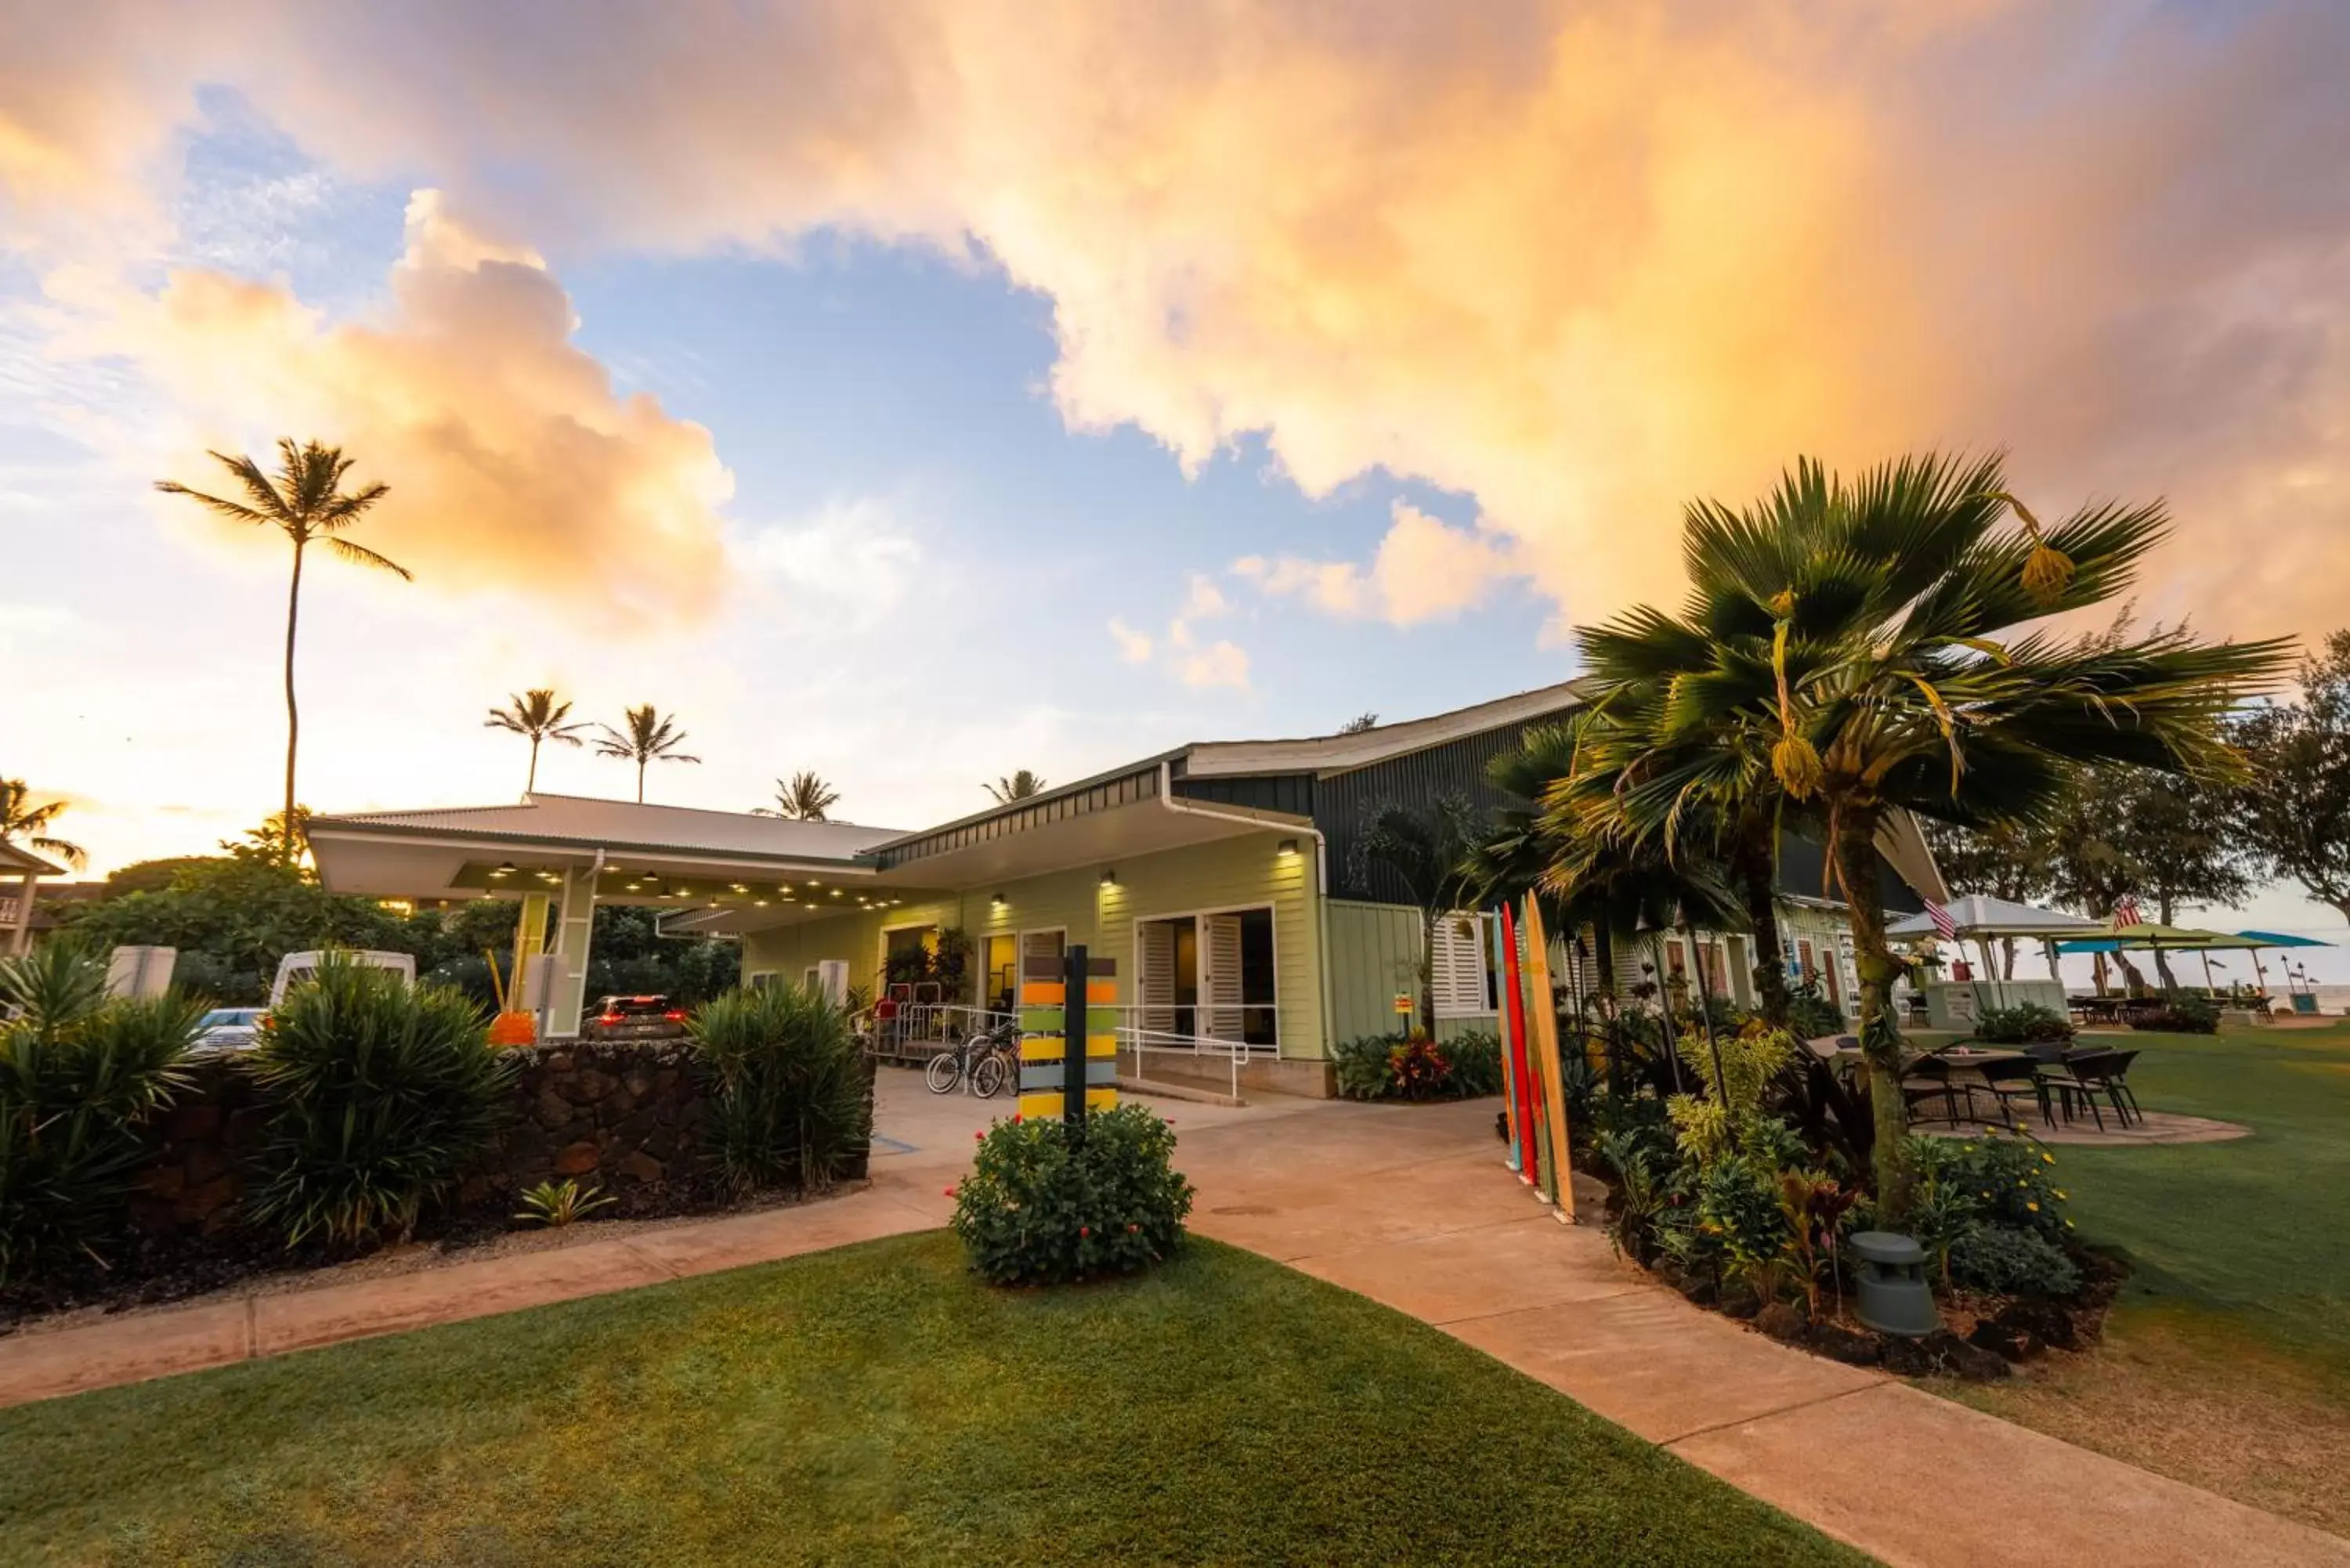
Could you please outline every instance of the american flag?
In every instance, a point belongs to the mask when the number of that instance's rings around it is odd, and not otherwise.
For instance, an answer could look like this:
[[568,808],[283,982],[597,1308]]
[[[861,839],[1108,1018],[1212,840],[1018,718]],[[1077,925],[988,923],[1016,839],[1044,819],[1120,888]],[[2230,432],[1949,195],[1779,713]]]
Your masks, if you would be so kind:
[[2133,895],[2125,894],[2116,900],[2112,910],[2111,924],[2114,929],[2141,924],[2141,914],[2137,902]]
[[1939,938],[1942,940],[1956,940],[1957,929],[1953,918],[1945,907],[1929,899],[1926,903],[1926,910]]

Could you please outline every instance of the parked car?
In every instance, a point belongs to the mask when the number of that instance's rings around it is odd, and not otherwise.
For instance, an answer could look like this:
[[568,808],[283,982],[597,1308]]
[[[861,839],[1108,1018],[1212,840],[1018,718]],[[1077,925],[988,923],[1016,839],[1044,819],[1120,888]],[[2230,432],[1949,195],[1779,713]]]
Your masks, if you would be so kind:
[[260,1028],[267,1015],[266,1010],[259,1007],[214,1008],[203,1015],[192,1048],[200,1050],[242,1050],[255,1044]]
[[595,1009],[582,1020],[581,1039],[591,1041],[680,1038],[685,1034],[685,1012],[673,1005],[667,995],[657,995],[609,996],[601,999]]
[[[289,953],[283,956],[268,998],[272,1007],[281,1003],[289,987],[314,979],[325,953],[315,950]],[[365,967],[385,969],[399,974],[406,984],[412,986],[415,980],[415,959],[407,953],[363,950],[336,950],[343,958]]]

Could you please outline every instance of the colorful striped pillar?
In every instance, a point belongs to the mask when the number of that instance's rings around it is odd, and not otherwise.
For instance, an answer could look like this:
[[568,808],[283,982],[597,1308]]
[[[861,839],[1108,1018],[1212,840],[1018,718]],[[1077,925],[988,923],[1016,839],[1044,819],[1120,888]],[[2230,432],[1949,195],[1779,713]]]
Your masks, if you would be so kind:
[[[1022,1033],[1019,1109],[1023,1118],[1059,1116],[1068,1121],[1117,1106],[1116,1070],[1117,992],[1114,959],[1089,959],[1081,946],[1064,958],[1040,958],[1024,960],[1019,1001]],[[1074,1117],[1068,1092],[1071,1061],[1069,1040],[1073,1032],[1082,1036],[1082,1110]]]

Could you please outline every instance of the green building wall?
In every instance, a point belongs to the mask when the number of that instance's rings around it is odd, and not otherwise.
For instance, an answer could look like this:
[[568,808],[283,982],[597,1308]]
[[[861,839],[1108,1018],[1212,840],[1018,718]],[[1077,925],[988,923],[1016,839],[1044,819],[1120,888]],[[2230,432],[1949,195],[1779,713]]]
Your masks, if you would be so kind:
[[[879,970],[888,929],[931,925],[962,929],[973,941],[973,969],[981,965],[986,937],[1060,928],[1096,955],[1116,958],[1121,1003],[1134,1004],[1138,961],[1133,925],[1136,920],[1267,906],[1273,910],[1276,1024],[1281,1056],[1316,1059],[1327,1056],[1321,934],[1315,897],[1313,840],[1293,829],[1275,829],[1118,861],[1115,885],[1104,886],[1100,864],[962,890],[941,898],[746,935],[742,967],[746,980],[764,972],[795,982],[822,960],[845,960],[854,984],[869,985]],[[1284,853],[1284,840],[1300,846]]]

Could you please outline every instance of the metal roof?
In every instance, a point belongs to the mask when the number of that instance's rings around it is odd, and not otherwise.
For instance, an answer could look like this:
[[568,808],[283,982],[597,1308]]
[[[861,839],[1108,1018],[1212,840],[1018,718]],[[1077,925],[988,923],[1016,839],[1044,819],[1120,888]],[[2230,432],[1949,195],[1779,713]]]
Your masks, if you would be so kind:
[[902,836],[899,830],[841,823],[797,821],[738,813],[540,793],[526,795],[516,805],[364,813],[315,817],[309,826],[313,838],[345,832],[363,834],[421,833],[436,836],[568,844],[584,843],[617,849],[693,851],[795,860],[852,861],[879,844]]

